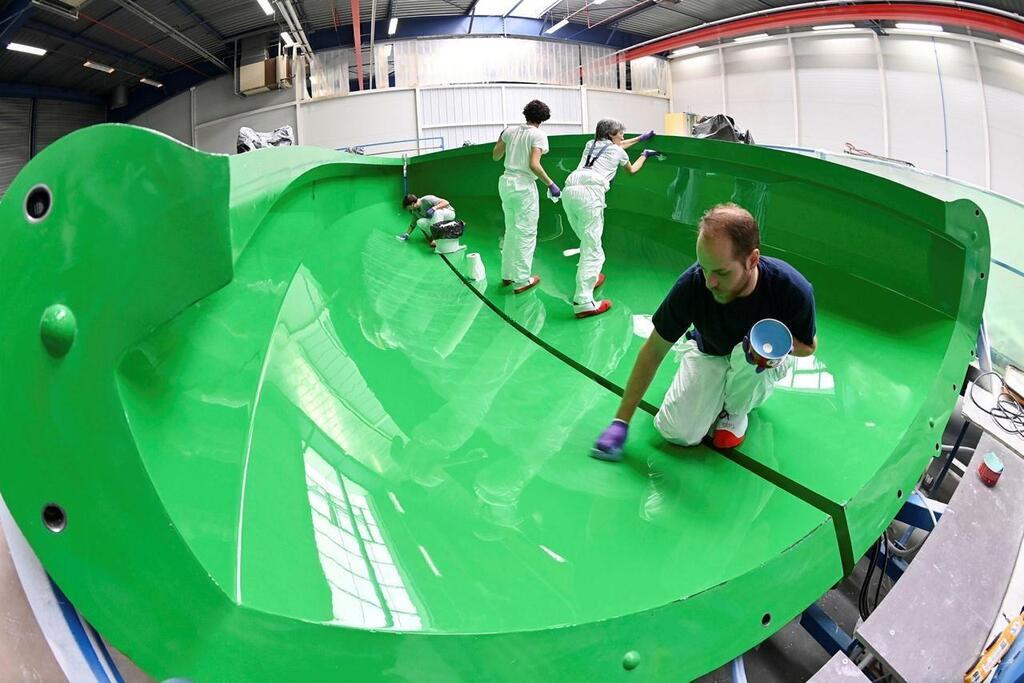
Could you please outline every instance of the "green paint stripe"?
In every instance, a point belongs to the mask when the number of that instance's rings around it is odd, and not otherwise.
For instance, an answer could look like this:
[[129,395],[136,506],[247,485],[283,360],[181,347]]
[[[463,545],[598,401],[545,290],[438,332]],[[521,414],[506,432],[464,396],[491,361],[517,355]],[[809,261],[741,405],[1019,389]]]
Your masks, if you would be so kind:
[[[852,546],[844,507],[807,487],[768,467],[736,449],[719,449],[714,447],[710,439],[705,439],[704,445],[752,473],[830,516],[835,530],[844,576],[848,576],[852,572],[854,565]],[[508,324],[537,345],[573,369],[620,397],[624,396],[624,389],[565,354],[524,327],[499,308],[464,276],[444,254],[438,254],[463,284],[481,301]],[[643,399],[637,407],[653,416],[658,412],[658,408]]]

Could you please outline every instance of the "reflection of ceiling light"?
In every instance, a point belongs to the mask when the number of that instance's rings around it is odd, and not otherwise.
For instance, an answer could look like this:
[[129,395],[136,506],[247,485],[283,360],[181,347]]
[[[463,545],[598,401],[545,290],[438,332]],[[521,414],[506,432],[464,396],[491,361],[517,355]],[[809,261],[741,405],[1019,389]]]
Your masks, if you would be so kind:
[[589,4],[594,5],[600,5],[607,1],[608,0],[594,0]]
[[545,30],[545,34],[551,34],[556,32],[567,25],[569,24],[568,19],[564,19]]
[[109,74],[114,72],[116,70],[114,68],[103,64],[87,60],[83,65],[88,68],[103,72]]
[[768,33],[760,33],[756,34],[738,37],[734,39],[734,42],[745,42],[750,41],[757,40],[768,37]]
[[268,0],[256,0],[261,9],[269,16],[274,14],[274,10],[270,4]]
[[8,50],[16,51],[39,56],[42,56],[46,54],[47,50],[40,48],[28,45],[12,42],[7,45]]
[[851,23],[841,23],[837,24],[814,26],[813,25],[812,30],[817,31],[833,30],[842,29],[850,29],[855,28],[855,25]]
[[690,46],[669,53],[669,57],[678,57],[683,56],[688,54],[692,54],[702,49],[698,46]]
[[388,27],[388,36],[393,35],[396,33],[398,25],[398,17],[391,17]]
[[1009,47],[1013,49],[1020,50],[1024,51],[1024,43],[1022,43],[1003,38],[1004,39],[1000,39],[1000,44]]
[[163,84],[157,81],[147,78],[140,78],[140,82],[144,84],[149,85],[153,87],[162,88]]
[[918,23],[896,22],[896,28],[904,30],[922,31],[943,32],[943,27],[939,25]]
[[290,48],[296,44],[294,40],[291,36],[289,32],[281,32],[280,36],[285,45],[286,48]]

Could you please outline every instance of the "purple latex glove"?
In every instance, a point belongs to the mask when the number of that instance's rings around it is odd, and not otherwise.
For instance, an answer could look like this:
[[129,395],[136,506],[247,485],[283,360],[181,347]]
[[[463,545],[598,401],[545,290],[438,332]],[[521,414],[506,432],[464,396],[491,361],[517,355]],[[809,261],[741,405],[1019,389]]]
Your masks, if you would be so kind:
[[645,149],[642,153],[643,158],[649,158],[661,154],[656,150]]
[[616,418],[611,424],[599,437],[591,453],[592,457],[606,461],[617,462],[623,459],[623,448],[628,432],[628,423]]
[[655,136],[655,131],[651,130],[639,136],[639,141],[646,141],[650,139]]
[[745,336],[742,342],[742,346],[747,362],[752,365],[756,366],[755,372],[758,374],[764,372],[767,367],[767,361],[759,356],[755,356],[750,345],[749,336]]
[[426,210],[425,214],[427,218],[431,218],[434,216],[435,210],[432,206]]
[[551,182],[548,187],[550,195],[555,198],[560,197],[561,193],[560,189],[556,183]]

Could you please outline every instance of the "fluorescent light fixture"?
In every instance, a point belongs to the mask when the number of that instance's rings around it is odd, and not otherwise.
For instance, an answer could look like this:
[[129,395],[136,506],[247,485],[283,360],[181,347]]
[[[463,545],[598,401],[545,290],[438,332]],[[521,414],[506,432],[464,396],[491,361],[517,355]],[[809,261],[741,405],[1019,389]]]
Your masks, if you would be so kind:
[[140,81],[143,84],[149,85],[158,88],[162,88],[163,84],[157,81],[147,78],[141,78]]
[[269,0],[256,0],[261,9],[269,16],[274,14],[274,9],[270,4]]
[[556,0],[523,0],[512,9],[511,14],[513,16],[535,18],[539,18],[545,15],[554,5],[558,4]]
[[290,48],[296,44],[289,32],[285,31],[280,33],[280,37],[285,44],[285,48]]
[[398,25],[398,17],[391,17],[388,26],[388,36],[393,35],[396,33]]
[[812,27],[812,30],[817,31],[835,30],[842,29],[851,29],[855,28],[855,25],[851,23],[838,23],[840,24],[821,25]]
[[40,56],[46,55],[47,50],[40,48],[14,42],[12,42],[7,44],[7,49],[10,50]]
[[83,63],[83,66],[92,69],[103,72],[109,74],[113,73],[115,70],[114,68],[103,64],[88,60]]
[[1024,51],[1024,43],[1019,42],[1003,38],[1004,39],[1000,39],[1000,44],[1009,47],[1013,49]]
[[746,42],[756,40],[769,37],[767,33],[759,33],[735,38],[733,42]]
[[546,30],[545,29],[545,34],[551,34],[556,32],[567,25],[569,23],[568,19],[563,19]]
[[501,16],[506,14],[518,4],[518,0],[479,0],[475,5],[474,14],[478,16]]
[[669,57],[677,57],[684,56],[690,54],[692,54],[702,49],[698,46],[689,46],[669,53]]
[[589,4],[592,5],[600,5],[607,1],[608,0],[594,0]]
[[902,22],[897,22],[895,27],[902,30],[921,31],[943,32],[942,26],[933,24],[912,23]]

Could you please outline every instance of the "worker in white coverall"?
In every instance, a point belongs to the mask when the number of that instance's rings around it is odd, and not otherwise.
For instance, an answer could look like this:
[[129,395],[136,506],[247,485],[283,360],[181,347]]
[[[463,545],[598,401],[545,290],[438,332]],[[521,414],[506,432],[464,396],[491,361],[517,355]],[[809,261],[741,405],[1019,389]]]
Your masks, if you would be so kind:
[[621,461],[629,423],[665,356],[677,341],[686,336],[680,352],[680,365],[653,423],[665,440],[683,446],[697,446],[710,431],[715,448],[737,448],[745,438],[749,413],[769,398],[776,382],[785,375],[792,360],[788,354],[780,364],[769,367],[751,353],[749,333],[754,324],[769,317],[785,324],[792,334],[791,356],[806,357],[814,353],[817,343],[813,287],[794,267],[782,260],[760,255],[759,225],[750,213],[735,204],[721,204],[707,211],[700,221],[697,243],[697,262],[683,273],[652,317],[653,330],[638,354],[614,421],[601,435],[591,453],[595,459]]
[[539,214],[539,196],[536,184],[538,178],[547,185],[549,198],[557,199],[561,194],[560,188],[549,177],[540,162],[540,157],[549,150],[547,135],[539,129],[541,124],[550,118],[550,108],[538,99],[527,104],[523,111],[526,123],[505,128],[491,153],[494,161],[504,160],[504,174],[499,178],[498,188],[504,212],[505,230],[502,251],[502,286],[512,285],[516,294],[523,293],[539,283],[541,278],[532,274],[533,257],[536,245]]
[[595,138],[586,143],[579,165],[567,178],[562,199],[569,223],[580,240],[580,255],[577,271],[573,308],[577,318],[596,316],[611,309],[612,302],[607,299],[595,303],[594,290],[602,285],[605,279],[601,269],[605,261],[602,240],[606,202],[605,196],[619,168],[624,166],[632,174],[639,172],[648,157],[658,154],[651,150],[645,150],[635,162],[630,162],[626,149],[655,135],[652,131],[626,141],[624,137],[624,126],[619,121],[606,118],[599,121],[596,127]]
[[453,206],[446,200],[433,195],[425,195],[418,197],[413,194],[407,194],[403,199],[402,208],[412,213],[412,219],[406,232],[397,236],[400,241],[407,241],[414,230],[418,228],[424,235],[428,242],[432,242],[431,226],[437,224],[455,220],[456,214]]

